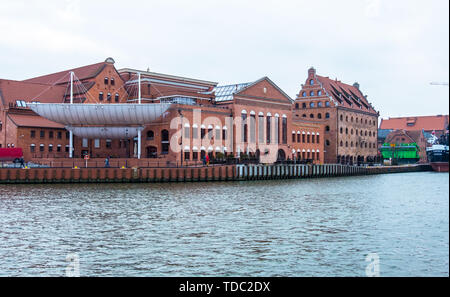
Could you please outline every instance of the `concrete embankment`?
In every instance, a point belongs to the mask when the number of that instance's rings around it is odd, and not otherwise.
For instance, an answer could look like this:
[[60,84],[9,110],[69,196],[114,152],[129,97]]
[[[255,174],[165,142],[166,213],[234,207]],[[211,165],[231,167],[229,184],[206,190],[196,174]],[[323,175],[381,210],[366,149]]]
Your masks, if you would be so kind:
[[32,168],[28,169],[10,168],[0,168],[0,183],[6,184],[11,183],[111,183],[140,182],[190,182],[223,181],[263,180],[278,179],[291,179],[348,176],[392,173],[428,171],[432,170],[429,165],[394,166],[372,167],[361,167],[331,164],[323,165],[236,165],[184,168],[79,168],[75,169],[69,168]]

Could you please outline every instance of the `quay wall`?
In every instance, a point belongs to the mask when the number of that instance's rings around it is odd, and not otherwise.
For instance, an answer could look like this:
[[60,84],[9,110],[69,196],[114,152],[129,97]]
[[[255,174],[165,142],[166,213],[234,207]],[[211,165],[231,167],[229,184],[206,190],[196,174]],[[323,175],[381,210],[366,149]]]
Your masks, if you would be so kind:
[[0,184],[17,183],[108,183],[184,182],[229,181],[288,179],[331,177],[364,175],[424,171],[432,171],[431,166],[424,164],[420,165],[404,166],[362,167],[332,164],[318,165],[286,165],[235,165],[200,167],[168,168],[45,168],[31,168],[27,169],[15,168],[0,168]]

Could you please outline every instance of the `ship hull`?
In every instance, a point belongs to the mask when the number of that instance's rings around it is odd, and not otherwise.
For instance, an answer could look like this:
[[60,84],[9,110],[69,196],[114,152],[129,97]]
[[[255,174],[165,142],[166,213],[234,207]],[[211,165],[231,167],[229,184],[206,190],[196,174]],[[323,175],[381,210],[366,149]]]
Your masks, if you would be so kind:
[[432,162],[430,164],[432,168],[435,172],[449,172],[449,163],[447,162]]

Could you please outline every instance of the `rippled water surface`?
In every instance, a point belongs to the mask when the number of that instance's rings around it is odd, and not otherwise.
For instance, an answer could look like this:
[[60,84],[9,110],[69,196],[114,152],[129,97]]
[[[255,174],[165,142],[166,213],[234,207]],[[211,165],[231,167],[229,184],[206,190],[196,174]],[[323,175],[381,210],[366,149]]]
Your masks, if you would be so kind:
[[226,183],[55,185],[0,185],[0,276],[65,276],[67,264],[66,255],[73,253],[79,255],[81,276],[365,276],[368,253],[377,253],[380,258],[380,276],[449,276],[449,174],[427,172],[342,178]]

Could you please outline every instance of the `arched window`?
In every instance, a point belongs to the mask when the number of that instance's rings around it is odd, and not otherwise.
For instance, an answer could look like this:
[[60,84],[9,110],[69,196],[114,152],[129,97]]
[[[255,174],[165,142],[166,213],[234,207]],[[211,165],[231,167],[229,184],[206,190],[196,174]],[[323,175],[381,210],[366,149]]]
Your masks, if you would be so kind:
[[322,91],[320,89],[317,94],[319,96],[323,95],[322,94]]
[[320,113],[317,115],[318,119],[322,119],[322,114]]
[[330,126],[327,125],[325,128],[325,131],[328,132],[330,131]]
[[343,147],[343,141],[341,141],[340,144],[341,147]]
[[343,121],[343,115],[340,115],[340,120]]
[[299,109],[299,104],[297,102],[295,105],[295,109]]
[[330,146],[330,141],[328,140],[325,141],[326,146]]
[[351,143],[351,147],[353,147],[353,140]]
[[313,97],[314,95],[314,91],[310,91],[310,96]]
[[353,135],[354,131],[355,130],[351,129],[351,135]]
[[326,107],[329,107],[330,106],[330,102],[328,101],[326,101],[325,104]]
[[367,136],[367,129],[365,132],[365,136]]
[[310,85],[314,85],[314,80],[312,78],[310,81]]
[[314,114],[310,114],[310,118],[314,118]]
[[351,122],[355,121],[354,120],[353,115],[351,118]]
[[345,131],[346,134],[348,134],[348,128],[346,128]]
[[318,107],[322,107],[323,106],[322,102],[318,102]]
[[330,118],[330,114],[328,113],[326,113],[325,115],[325,119],[326,117],[327,119]]
[[302,97],[306,97],[306,93],[307,94],[305,90],[303,93],[302,91]]
[[308,116],[305,114],[303,114],[302,117],[306,118]]
[[147,132],[147,140],[153,140],[154,138],[154,131],[150,130],[148,131]]
[[306,103],[302,103],[302,108],[306,108]]
[[314,102],[311,102],[310,104],[310,108],[314,108],[315,106]]
[[343,128],[341,126],[340,131],[341,135],[343,132]]
[[345,120],[346,120],[347,123],[348,121],[348,117],[347,115]]
[[348,147],[348,142],[346,140],[345,146]]

